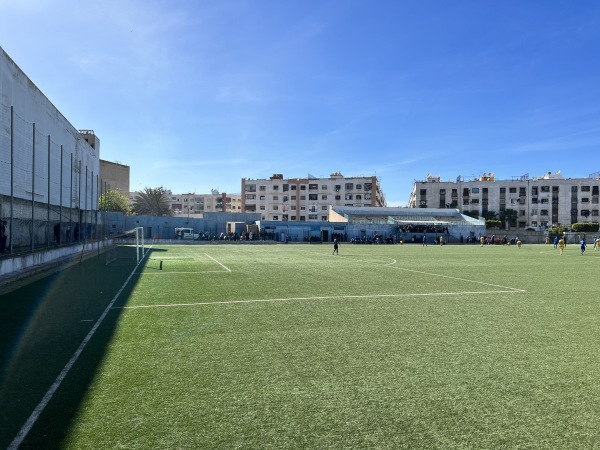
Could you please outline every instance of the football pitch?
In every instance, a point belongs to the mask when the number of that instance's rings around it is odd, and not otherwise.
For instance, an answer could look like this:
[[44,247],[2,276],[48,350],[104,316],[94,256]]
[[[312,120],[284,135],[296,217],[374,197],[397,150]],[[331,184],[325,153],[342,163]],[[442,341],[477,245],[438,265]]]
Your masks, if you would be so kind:
[[118,258],[107,264],[105,255],[94,257],[0,297],[0,448],[129,449],[390,448],[425,449],[440,448],[600,448],[600,253],[590,246],[582,257],[578,245],[568,245],[563,256],[550,245],[501,246],[457,245],[342,245],[336,256],[331,245],[290,244],[286,245],[191,245],[150,247],[138,266],[133,258]]

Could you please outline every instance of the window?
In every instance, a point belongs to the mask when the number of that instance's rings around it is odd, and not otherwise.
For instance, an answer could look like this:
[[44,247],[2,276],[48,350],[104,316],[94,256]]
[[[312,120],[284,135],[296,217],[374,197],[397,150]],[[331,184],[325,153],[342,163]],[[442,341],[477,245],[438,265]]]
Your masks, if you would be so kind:
[[590,186],[581,186],[581,192],[590,192]]
[[318,194],[309,194],[309,200],[313,201],[317,201],[318,199]]
[[340,200],[341,198],[341,196],[339,195],[335,195],[335,200]]
[[537,196],[538,194],[538,188],[539,187],[536,186],[532,187],[531,195],[533,196]]
[[362,195],[358,194],[357,194],[355,198],[357,200],[362,200]]
[[318,215],[316,214],[309,214],[309,220],[318,220]]
[[592,214],[590,215],[594,216],[598,216],[599,214],[598,215],[598,210],[592,210]]
[[321,200],[326,201],[327,201],[327,195],[322,195],[321,198]]
[[289,191],[289,184],[283,184],[283,190],[284,192]]
[[523,217],[524,215],[525,217],[525,210],[520,210],[519,213],[519,215]]
[[322,205],[321,208],[321,210],[326,211],[328,209],[327,205]]
[[321,190],[326,191],[328,187],[327,185],[322,185],[321,188]]
[[599,195],[599,186],[593,186],[592,189],[592,195]]
[[309,190],[318,190],[318,184],[309,184]]
[[278,205],[273,205],[273,210],[276,211],[278,210]]
[[541,188],[541,192],[546,193],[550,192],[549,186],[542,186]]
[[540,202],[542,204],[548,204],[549,200],[548,198],[542,198]]
[[509,188],[509,193],[515,193],[517,192],[516,187],[513,187]]
[[589,198],[582,198],[581,201],[583,203],[589,203]]
[[531,209],[531,215],[535,216],[536,215],[538,214],[538,210],[536,209]]
[[255,184],[245,185],[245,191],[248,192],[256,192],[256,186]]
[[522,196],[526,196],[526,188],[524,187],[520,187],[519,190],[519,195]]
[[479,199],[472,199],[471,202],[473,204],[479,204]]
[[273,184],[272,189],[275,191],[279,190],[279,186],[278,185],[274,185]]
[[345,185],[345,189],[348,190],[353,190],[353,183],[346,183]]
[[479,188],[472,188],[472,193],[474,194],[478,194],[479,192]]
[[265,206],[263,205],[261,205],[260,208],[261,211],[264,211],[265,210]]
[[341,185],[335,185],[335,191],[338,192],[341,190]]
[[303,211],[307,208],[305,206],[301,206],[300,209],[302,211]]
[[536,197],[532,197],[531,202],[533,204],[537,204],[538,202],[538,198]]
[[463,197],[468,197],[469,195],[469,188],[464,188],[463,191]]
[[364,183],[364,190],[368,191],[372,190],[372,183]]
[[581,215],[585,217],[588,217],[590,215],[590,211],[586,209],[582,210],[581,211]]
[[300,188],[300,190],[306,190],[306,185],[301,185]]
[[500,194],[504,194],[506,193],[506,189],[505,187],[501,187],[500,190]]
[[300,216],[300,221],[305,221],[305,216]]
[[541,212],[541,216],[548,216],[548,210],[546,209],[542,209]]
[[467,199],[463,199],[463,205],[469,205],[469,200]]
[[353,199],[353,195],[351,194],[345,194],[345,200],[351,200]]
[[283,214],[282,217],[282,221],[288,221],[288,216],[287,214]]
[[321,221],[327,221],[327,217],[328,216],[325,215],[321,216]]
[[259,198],[259,200],[264,201],[266,200],[266,196],[265,195],[261,195]]
[[295,211],[296,209],[296,205],[292,205],[291,208],[292,211]]
[[289,197],[287,196],[283,196],[283,202],[287,202],[289,201]]
[[357,190],[361,190],[362,188],[362,184],[357,184],[356,187]]
[[262,185],[260,186],[259,187],[259,191],[266,191],[266,186]]
[[300,198],[301,201],[305,201],[306,199],[306,195],[301,195]]
[[296,191],[297,190],[297,186],[296,185],[292,185],[291,188],[292,191]]
[[280,198],[276,195],[273,196],[273,201],[278,201],[279,199]]
[[245,198],[248,200],[255,199],[256,197],[256,195],[254,194],[245,194]]
[[277,215],[274,215],[272,220],[274,221],[278,221],[279,219]]

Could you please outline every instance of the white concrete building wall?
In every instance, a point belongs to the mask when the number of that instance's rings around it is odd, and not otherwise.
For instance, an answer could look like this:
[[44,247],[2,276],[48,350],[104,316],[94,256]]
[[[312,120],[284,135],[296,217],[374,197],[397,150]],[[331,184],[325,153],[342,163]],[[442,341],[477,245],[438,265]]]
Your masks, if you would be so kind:
[[[36,202],[58,205],[61,201],[61,171],[62,173],[62,204],[68,206],[71,200],[76,207],[97,210],[97,177],[99,173],[99,148],[94,149],[85,141],[78,131],[55,107],[5,52],[0,47],[0,195],[11,195],[11,139],[14,154],[13,167],[14,180],[13,193],[16,198],[30,199],[32,194],[31,190],[34,185]],[[71,184],[71,168],[75,175]]]

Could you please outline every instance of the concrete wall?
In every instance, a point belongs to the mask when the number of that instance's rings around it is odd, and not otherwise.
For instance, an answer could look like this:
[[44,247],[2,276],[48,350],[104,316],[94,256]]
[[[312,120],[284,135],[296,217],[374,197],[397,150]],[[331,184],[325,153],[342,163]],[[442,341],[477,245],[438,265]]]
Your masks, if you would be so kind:
[[[0,194],[10,195],[12,186],[15,198],[31,199],[34,193],[34,201],[54,205],[62,204],[69,206],[72,201],[79,208],[91,210],[97,209],[97,178],[99,174],[99,148],[93,149],[75,128],[0,47]],[[11,159],[11,142],[14,154]],[[11,180],[11,165],[14,176]]]

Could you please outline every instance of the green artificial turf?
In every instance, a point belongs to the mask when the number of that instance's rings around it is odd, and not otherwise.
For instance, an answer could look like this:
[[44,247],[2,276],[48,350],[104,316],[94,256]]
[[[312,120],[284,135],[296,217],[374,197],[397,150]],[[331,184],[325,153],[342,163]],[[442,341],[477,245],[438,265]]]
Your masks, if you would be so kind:
[[576,246],[569,246],[562,257],[550,245],[502,246],[341,245],[339,256],[332,255],[331,245],[289,245],[213,245],[153,247],[118,298],[114,296],[134,267],[123,264],[89,266],[60,275],[61,284],[43,283],[23,289],[43,288],[53,296],[22,308],[45,306],[44,320],[17,311],[19,291],[0,297],[0,306],[39,328],[35,345],[19,348],[27,340],[14,338],[17,332],[2,334],[7,339],[0,400],[15,408],[4,412],[0,447],[6,447],[111,300],[115,303],[22,443],[24,447],[91,448],[249,448],[594,448],[600,445],[600,288],[597,282],[600,254],[590,247],[583,257]]

